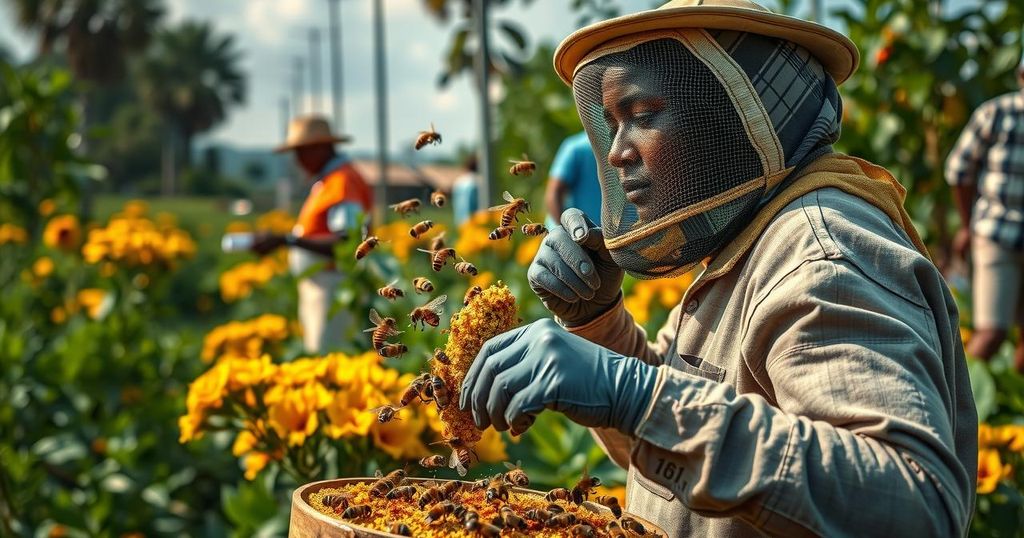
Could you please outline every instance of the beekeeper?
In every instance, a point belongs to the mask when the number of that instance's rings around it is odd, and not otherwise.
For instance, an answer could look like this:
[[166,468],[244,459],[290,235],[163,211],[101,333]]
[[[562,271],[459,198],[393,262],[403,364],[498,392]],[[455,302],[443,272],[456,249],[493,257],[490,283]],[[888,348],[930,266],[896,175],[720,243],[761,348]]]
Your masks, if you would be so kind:
[[[460,405],[472,410],[477,426],[524,432],[543,409],[554,409],[592,430],[609,456],[628,471],[627,509],[663,527],[670,536],[953,536],[966,534],[974,505],[977,424],[954,301],[901,204],[906,192],[884,168],[831,149],[839,136],[842,104],[836,87],[855,71],[859,55],[852,41],[826,27],[773,13],[747,0],[675,0],[659,8],[598,23],[570,35],[555,52],[555,69],[573,89],[579,113],[598,159],[603,199],[601,229],[571,208],[546,238],[529,270],[530,284],[559,322],[543,319],[487,341],[463,384]],[[675,277],[699,266],[704,268],[652,343],[622,306],[623,271],[642,279]]]

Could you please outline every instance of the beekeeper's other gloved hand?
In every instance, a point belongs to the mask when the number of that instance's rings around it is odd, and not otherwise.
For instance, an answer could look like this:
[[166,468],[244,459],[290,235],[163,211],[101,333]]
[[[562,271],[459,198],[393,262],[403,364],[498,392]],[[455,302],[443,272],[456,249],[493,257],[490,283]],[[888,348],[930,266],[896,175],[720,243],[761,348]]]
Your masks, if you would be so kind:
[[472,413],[477,427],[481,430],[492,424],[499,432],[510,428],[513,434],[522,433],[532,424],[537,414],[546,408],[558,411],[574,422],[589,427],[614,428],[632,436],[652,400],[658,369],[632,357],[626,357],[570,333],[550,319],[544,319],[493,337],[484,344],[464,380],[459,405]]
[[605,245],[601,229],[597,226],[578,208],[569,208],[562,213],[560,227],[555,227],[545,238],[528,271],[528,280],[531,287],[549,311],[559,317],[566,326],[579,326],[591,321],[606,311],[619,300],[624,271],[614,263]]

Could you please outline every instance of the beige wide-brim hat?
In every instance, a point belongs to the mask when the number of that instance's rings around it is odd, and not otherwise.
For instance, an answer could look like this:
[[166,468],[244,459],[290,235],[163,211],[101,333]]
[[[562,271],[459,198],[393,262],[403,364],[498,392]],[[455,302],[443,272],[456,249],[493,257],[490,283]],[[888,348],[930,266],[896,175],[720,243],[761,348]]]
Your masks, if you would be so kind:
[[784,15],[774,13],[750,0],[672,0],[656,9],[644,11],[599,22],[576,31],[563,40],[554,54],[554,66],[561,79],[571,86],[573,77],[581,61],[589,54],[609,41],[635,36],[639,44],[644,33],[684,28],[695,28],[729,30],[752,33],[790,41],[808,50],[834,79],[837,85],[849,78],[859,65],[859,53],[857,47],[849,38],[823,25]]
[[329,123],[325,118],[318,116],[300,116],[291,120],[287,129],[286,142],[274,149],[274,153],[281,153],[301,147],[320,144],[329,144],[350,142],[351,137],[344,135],[337,135],[332,133]]

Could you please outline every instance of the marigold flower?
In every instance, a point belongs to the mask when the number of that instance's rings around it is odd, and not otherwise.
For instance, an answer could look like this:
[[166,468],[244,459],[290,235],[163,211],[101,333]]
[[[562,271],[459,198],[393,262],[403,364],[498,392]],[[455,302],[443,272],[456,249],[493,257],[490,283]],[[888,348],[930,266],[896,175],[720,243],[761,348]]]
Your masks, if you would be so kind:
[[249,430],[241,430],[237,436],[232,446],[232,454],[237,457],[240,457],[254,450],[259,441],[255,434]]
[[22,227],[9,223],[0,224],[0,245],[9,243],[14,244],[23,244],[27,242],[28,238],[27,231]]
[[[401,420],[393,420],[386,423],[372,422],[371,431],[375,446],[387,453],[396,460],[406,460],[419,458],[430,454],[430,452],[420,439],[420,435],[425,426],[425,420],[413,411],[403,411]],[[370,415],[374,413],[365,413]]]
[[349,386],[334,393],[325,410],[328,422],[324,427],[324,433],[329,437],[334,439],[350,436],[366,436],[377,419],[377,415],[369,411],[378,406],[389,403],[385,395],[371,386],[360,383],[354,383]]
[[295,223],[295,218],[286,212],[279,210],[272,210],[258,217],[255,227],[260,230],[264,230],[277,234],[287,234],[293,230]]
[[987,494],[993,492],[996,488],[1000,480],[1004,478],[1006,474],[1006,470],[1001,460],[999,452],[994,449],[981,449],[978,455],[977,486],[977,494]]
[[55,264],[50,257],[42,256],[33,263],[32,270],[33,274],[40,279],[48,277],[53,272]]
[[243,460],[244,475],[247,480],[254,480],[259,473],[261,471],[266,467],[272,458],[269,454],[262,452],[257,452],[253,451],[246,455]]
[[219,363],[195,379],[190,385],[186,400],[186,405],[189,413],[200,414],[206,410],[221,407],[224,398],[229,376],[229,367],[226,363],[222,364]]
[[509,457],[506,450],[506,444],[500,432],[492,428],[488,428],[482,435],[481,439],[475,444],[474,449],[481,462],[500,462],[507,461]]
[[316,403],[310,399],[301,390],[293,390],[285,393],[280,401],[270,406],[268,410],[268,423],[286,443],[289,446],[301,446],[305,441],[307,437],[315,433],[319,425]]
[[43,233],[43,241],[47,246],[64,250],[72,250],[76,248],[81,238],[81,231],[77,217],[73,215],[60,215],[51,219],[47,224]]
[[226,302],[230,303],[249,296],[256,289],[263,286],[276,275],[281,274],[287,271],[287,264],[281,262],[272,256],[267,256],[257,261],[243,262],[221,274],[219,284],[222,299]]
[[53,199],[48,198],[41,201],[38,206],[38,212],[40,216],[44,217],[48,217],[53,214],[56,209],[56,204]]
[[78,305],[85,309],[86,313],[91,319],[96,320],[104,317],[109,310],[111,303],[108,303],[108,293],[104,290],[96,288],[87,288],[78,291],[76,298]]

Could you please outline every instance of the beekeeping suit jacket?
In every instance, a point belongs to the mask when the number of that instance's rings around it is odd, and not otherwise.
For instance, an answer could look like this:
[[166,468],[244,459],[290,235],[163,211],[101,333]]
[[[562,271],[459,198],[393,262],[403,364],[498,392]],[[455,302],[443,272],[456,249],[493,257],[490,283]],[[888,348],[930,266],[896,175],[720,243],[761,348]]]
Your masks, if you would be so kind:
[[884,169],[854,158],[831,153],[809,164],[792,186],[759,211],[739,235],[712,257],[652,343],[620,304],[589,324],[568,330],[618,352],[658,366],[659,376],[652,403],[633,438],[612,430],[593,430],[609,457],[628,470],[627,510],[654,521],[672,536],[952,536],[966,533],[973,508],[977,444],[976,419],[954,301],[901,209],[903,191]]

